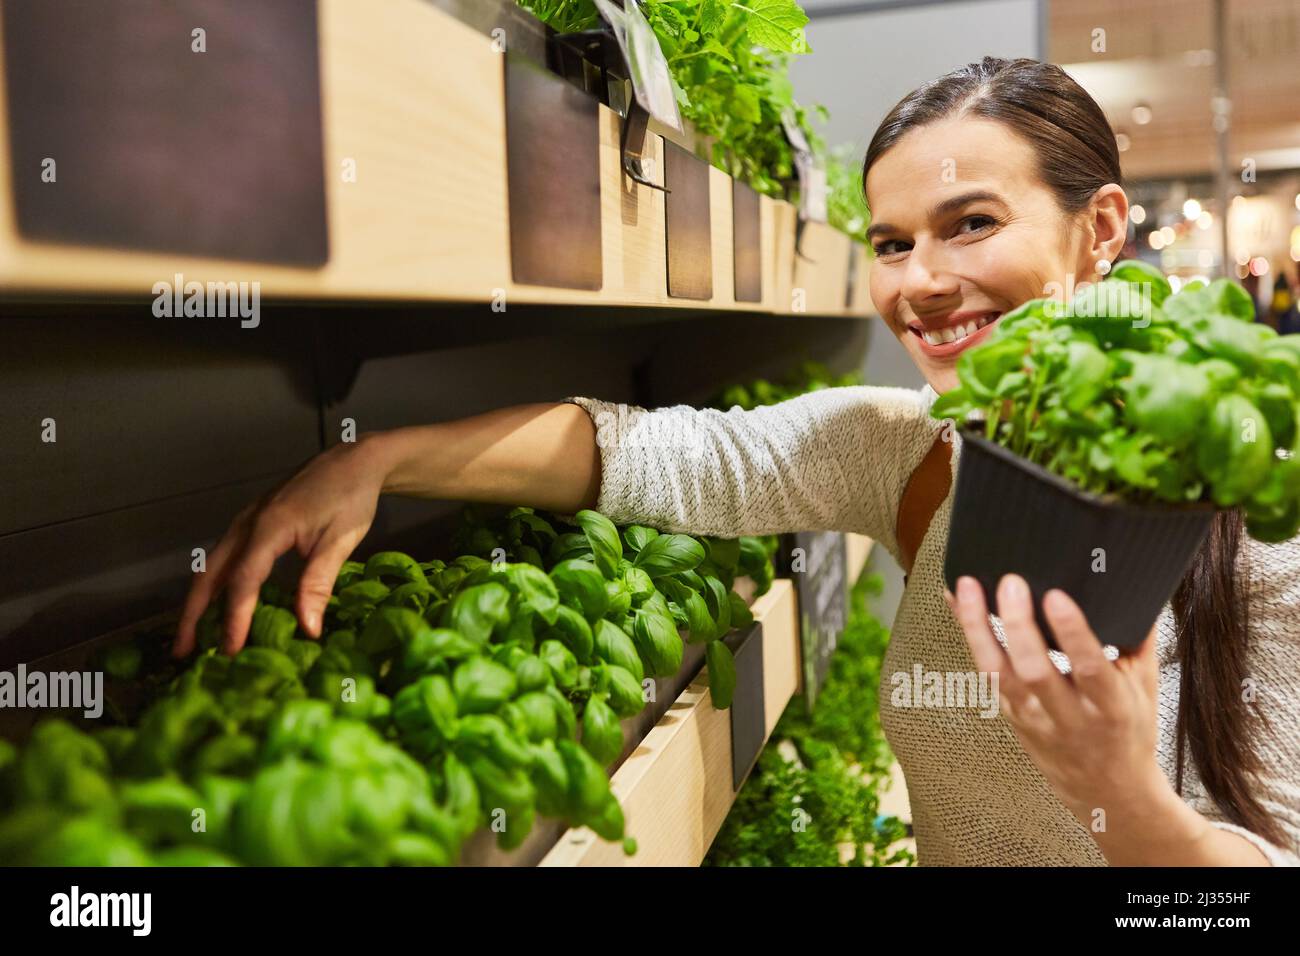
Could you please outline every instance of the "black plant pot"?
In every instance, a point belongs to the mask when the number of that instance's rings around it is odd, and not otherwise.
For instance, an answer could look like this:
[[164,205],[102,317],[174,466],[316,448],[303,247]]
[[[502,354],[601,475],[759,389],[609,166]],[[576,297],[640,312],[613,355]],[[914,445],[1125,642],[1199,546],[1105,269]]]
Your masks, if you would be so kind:
[[1176,589],[1194,555],[1208,534],[1216,511],[1212,505],[1137,505],[1082,492],[1069,482],[970,431],[964,431],[944,569],[945,580],[954,594],[957,577],[970,574],[982,583],[991,611],[996,612],[996,587],[1004,574],[1018,573],[1030,584],[1039,629],[1051,646],[1056,647],[1042,611],[1042,596],[1053,587],[1066,591],[1083,610],[1092,629],[1104,643],[1128,649],[1139,645]]

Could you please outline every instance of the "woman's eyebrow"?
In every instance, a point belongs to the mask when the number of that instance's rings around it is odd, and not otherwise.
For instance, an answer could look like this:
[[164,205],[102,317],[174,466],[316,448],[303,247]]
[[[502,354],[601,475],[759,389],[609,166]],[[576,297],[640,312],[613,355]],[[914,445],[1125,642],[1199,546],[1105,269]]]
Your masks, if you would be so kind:
[[[993,202],[1005,207],[1007,202],[997,193],[987,190],[973,190],[941,201],[929,210],[929,218],[934,219],[941,218],[971,203],[982,201]],[[898,231],[894,225],[882,221],[870,225],[867,231],[867,237],[870,241],[880,235]]]
[[975,190],[943,200],[930,209],[929,214],[930,219],[941,218],[973,202],[986,201],[992,202],[1005,206],[1006,204],[1002,197],[996,193],[988,190]]

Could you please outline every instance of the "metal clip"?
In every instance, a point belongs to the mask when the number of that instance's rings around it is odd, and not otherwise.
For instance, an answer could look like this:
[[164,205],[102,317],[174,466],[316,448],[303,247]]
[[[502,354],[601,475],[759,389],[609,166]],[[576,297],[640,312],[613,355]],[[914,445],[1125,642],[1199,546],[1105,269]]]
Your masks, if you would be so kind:
[[553,33],[550,38],[551,68],[619,113],[622,120],[620,139],[620,153],[621,167],[627,176],[639,184],[665,192],[670,191],[651,180],[646,169],[645,147],[648,128],[649,114],[637,99],[618,43],[611,29],[605,28],[566,34]]
[[810,222],[799,214],[796,224],[796,237],[795,254],[806,262],[815,265],[817,260],[811,258],[805,254],[801,247],[806,225]]

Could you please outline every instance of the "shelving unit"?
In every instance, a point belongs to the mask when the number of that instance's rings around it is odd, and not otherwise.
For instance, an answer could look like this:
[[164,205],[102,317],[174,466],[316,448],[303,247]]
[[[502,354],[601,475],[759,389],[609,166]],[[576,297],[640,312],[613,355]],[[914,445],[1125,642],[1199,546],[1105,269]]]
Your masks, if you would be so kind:
[[[86,660],[92,649],[173,617],[190,577],[191,549],[212,546],[238,509],[337,441],[343,421],[359,432],[462,417],[491,408],[583,394],[644,405],[706,404],[726,383],[781,375],[802,356],[844,369],[861,365],[870,317],[865,248],[823,223],[800,224],[793,204],[754,193],[699,158],[709,145],[652,123],[645,143],[653,186],[634,183],[621,166],[622,116],[544,70],[546,34],[511,2],[284,0],[283,6],[243,5],[261,30],[213,31],[207,54],[168,46],[191,31],[183,9],[160,8],[147,25],[124,6],[96,8],[93,18],[51,31],[57,6],[0,5],[0,161],[12,174],[0,190],[0,322],[13,347],[0,349],[0,404],[23,412],[0,421],[0,441],[14,452],[0,462],[0,564],[15,569],[0,588],[0,664]],[[544,820],[520,850],[501,854],[487,832],[466,846],[467,865],[699,865],[735,797],[732,712],[712,707],[701,647],[688,647],[683,672],[656,721],[626,732],[630,750],[611,778],[639,853]],[[511,187],[511,142],[522,135],[509,84],[522,75],[581,114],[591,143],[550,141],[556,181],[595,204],[598,237],[578,271],[596,278],[591,289],[521,280],[524,201]],[[792,581],[780,578],[753,603],[762,683],[739,706],[761,709],[760,747],[802,681],[798,606]],[[360,553],[396,548],[431,557],[445,552],[455,504],[384,500]],[[158,315],[159,284],[184,296],[191,284],[254,284],[260,295],[259,321],[244,328],[234,315]],[[686,168],[704,200],[674,225],[664,188]],[[707,254],[707,296],[682,294],[670,270],[698,265]],[[250,43],[253,34],[284,53],[272,78]],[[47,416],[59,422],[60,442],[43,446],[34,425]],[[555,235],[567,234],[565,203],[546,210]],[[504,15],[505,46],[489,35],[489,7]],[[84,57],[43,57],[56,42]],[[52,142],[58,177],[41,180]],[[131,42],[97,44],[108,26]],[[285,84],[283,98],[263,95],[273,82]],[[44,96],[76,106],[49,112]],[[566,161],[589,144],[588,164]],[[141,61],[155,66],[137,83]]]
[[[70,155],[56,169],[57,181],[36,185],[43,172],[41,143],[15,142],[9,130],[43,92],[12,76],[0,101],[0,162],[9,167],[25,202],[0,189],[0,293],[8,297],[104,297],[151,300],[157,282],[258,282],[263,301],[373,301],[589,305],[867,316],[870,304],[847,292],[851,241],[823,224],[809,224],[803,258],[794,253],[795,209],[790,204],[761,196],[762,301],[737,302],[733,293],[731,179],[708,167],[713,295],[702,301],[668,295],[663,192],[631,181],[620,168],[620,117],[604,104],[590,103],[596,114],[598,182],[602,279],[599,290],[549,287],[517,281],[512,274],[508,175],[507,55],[486,36],[425,0],[395,0],[375,6],[339,0],[318,3],[320,171],[310,169],[322,193],[298,197],[324,210],[323,262],[294,266],[282,261],[298,253],[286,244],[249,257],[239,232],[238,197],[220,183],[189,182],[168,154],[126,151],[115,160],[127,171],[149,162],[155,175],[136,179],[144,204],[174,201],[167,189],[184,189],[196,215],[214,218],[208,245],[236,250],[228,257],[155,251],[149,245],[174,227],[120,208],[121,181],[86,173],[96,157]],[[53,119],[57,142],[72,139],[71,123],[135,118],[164,101],[172,108],[236,111],[253,127],[239,134],[254,145],[279,142],[267,127],[284,120],[221,72],[227,65],[215,55],[192,76],[193,98],[145,86],[137,101],[107,104],[108,116]],[[99,229],[68,223],[58,208],[59,190],[77,190]],[[310,163],[314,152],[242,161],[246,178],[256,179],[274,164]],[[183,123],[202,124],[206,114],[169,118],[164,112],[159,137],[194,135]],[[656,184],[663,185],[663,137],[651,131],[647,139]],[[96,77],[73,72],[65,90],[74,95],[93,87]],[[226,103],[210,100],[202,88],[209,84],[227,92]],[[520,29],[508,23],[505,44],[510,49]],[[104,67],[125,72],[133,65],[110,60]],[[276,214],[277,195],[267,193],[268,215]],[[111,246],[92,238],[106,234],[119,237]],[[36,29],[10,17],[10,29]]]
[[847,586],[851,588],[863,571],[870,557],[874,544],[872,539],[863,535],[850,533],[845,535],[847,576]]

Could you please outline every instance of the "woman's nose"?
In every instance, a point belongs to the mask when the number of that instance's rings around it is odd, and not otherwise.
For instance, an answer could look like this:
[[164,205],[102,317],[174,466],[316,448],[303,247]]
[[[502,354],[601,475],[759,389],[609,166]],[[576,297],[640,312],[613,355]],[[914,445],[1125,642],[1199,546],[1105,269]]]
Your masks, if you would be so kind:
[[956,275],[951,269],[945,255],[931,243],[918,240],[909,252],[900,288],[902,297],[915,305],[932,298],[952,295],[959,290],[959,282]]

